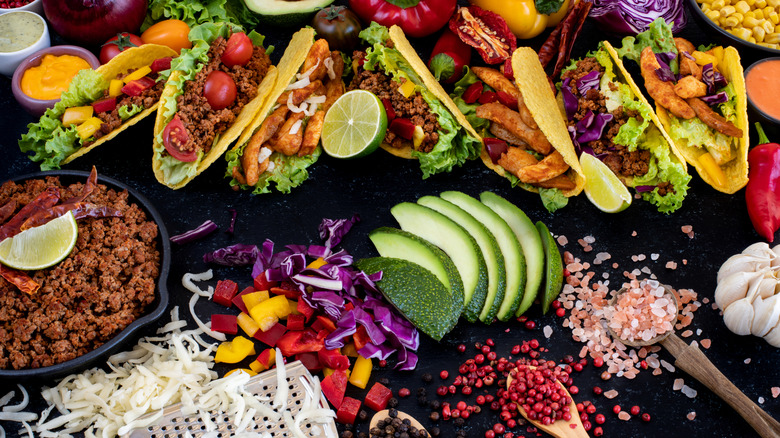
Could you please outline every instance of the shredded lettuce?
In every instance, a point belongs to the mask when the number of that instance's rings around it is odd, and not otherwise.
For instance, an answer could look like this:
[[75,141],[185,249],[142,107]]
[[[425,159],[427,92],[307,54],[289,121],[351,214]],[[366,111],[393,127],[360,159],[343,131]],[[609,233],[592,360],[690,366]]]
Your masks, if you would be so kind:
[[141,29],[143,31],[155,23],[167,19],[178,19],[186,22],[191,27],[208,22],[227,22],[249,28],[253,28],[258,22],[257,18],[246,6],[242,0],[206,0],[194,1],[166,0],[150,0],[146,16]]
[[[273,153],[270,158],[275,167],[271,172],[266,171],[261,174],[257,184],[253,187],[242,185],[233,178],[230,182],[230,186],[239,186],[245,189],[252,189],[253,194],[271,193],[274,188],[281,193],[290,193],[291,189],[297,187],[307,180],[309,175],[307,168],[317,161],[322,151],[319,145],[312,154],[303,157],[289,156],[279,153]],[[232,177],[232,168],[240,165],[240,158],[243,154],[243,150],[246,145],[242,145],[238,148],[229,150],[226,154],[226,159],[228,163],[225,177]]]
[[[663,53],[670,52],[676,54],[678,53],[674,42],[672,30],[672,25],[666,22],[663,18],[659,17],[652,22],[646,31],[639,33],[636,37],[630,36],[623,38],[621,47],[616,50],[620,58],[625,58],[630,59],[638,64],[642,52],[645,47],[651,47],[654,53]],[[678,72],[676,60],[669,64],[673,72]]]
[[124,121],[137,114],[143,111],[145,107],[135,104],[130,105],[132,106],[124,105],[118,108],[118,114],[123,122]]

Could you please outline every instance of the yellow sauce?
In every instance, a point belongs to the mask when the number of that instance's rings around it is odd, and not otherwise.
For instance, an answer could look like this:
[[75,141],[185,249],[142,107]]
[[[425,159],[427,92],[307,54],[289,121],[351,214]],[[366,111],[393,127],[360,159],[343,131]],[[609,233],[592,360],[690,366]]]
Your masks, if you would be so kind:
[[55,55],[47,54],[43,58],[39,66],[29,68],[24,73],[21,80],[21,89],[24,94],[35,99],[46,100],[55,99],[59,98],[62,92],[68,89],[71,81],[79,70],[91,68],[87,61],[77,56],[69,55]]
[[42,20],[31,13],[23,11],[17,11],[0,15],[0,52],[4,52],[9,53],[18,51],[34,44],[43,34],[45,25]]

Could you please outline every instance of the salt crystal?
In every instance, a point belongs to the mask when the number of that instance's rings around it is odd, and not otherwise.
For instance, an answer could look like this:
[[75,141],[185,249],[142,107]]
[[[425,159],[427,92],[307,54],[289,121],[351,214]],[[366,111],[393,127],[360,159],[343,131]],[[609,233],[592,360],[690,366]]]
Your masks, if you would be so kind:
[[583,238],[584,241],[589,244],[595,243],[596,239],[592,235],[588,235]]
[[751,358],[746,358],[744,361],[745,364],[749,364],[751,362]]
[[670,372],[674,372],[675,371],[675,367],[673,365],[666,361],[662,359],[660,362],[661,366],[663,366],[666,370]]
[[566,236],[562,235],[557,238],[558,245],[565,246],[567,243],[568,245],[568,240]]
[[549,325],[545,325],[543,329],[544,336],[549,339],[553,332],[553,330]]
[[686,416],[687,419],[692,421],[693,420],[695,419],[696,415],[695,411],[690,411]]
[[764,397],[760,397],[762,396],[758,397],[758,399],[757,399],[759,404],[763,404],[765,401]]
[[631,415],[627,412],[625,411],[621,411],[618,415],[618,417],[620,420],[627,421],[631,419]]
[[604,392],[603,393],[604,397],[605,397],[608,399],[612,399],[618,396],[618,391],[613,389],[612,389]]
[[648,356],[646,360],[647,364],[651,367],[654,368],[658,368],[660,365],[660,363],[656,356]]
[[675,390],[676,391],[681,389],[684,385],[684,381],[682,378],[678,378],[674,380],[673,385],[673,390]]
[[646,255],[644,254],[639,254],[637,257],[638,260],[640,261],[644,261],[646,259]]
[[697,391],[694,389],[686,385],[683,385],[682,389],[681,387],[681,392],[685,395],[690,398],[695,398],[697,395]]
[[693,227],[690,225],[685,225],[681,227],[681,231],[686,234],[691,232]]
[[673,261],[670,261],[666,263],[665,267],[668,269],[675,270],[677,267],[677,263]]
[[637,232],[635,231],[633,231],[631,235],[632,237],[636,237],[637,236]]
[[656,253],[652,253],[651,256],[651,260],[656,261],[660,256],[660,254]]
[[699,336],[702,334],[702,330],[701,329],[697,329],[696,331],[696,335]]
[[778,398],[776,397],[780,396],[780,387],[772,387],[771,389],[772,397],[774,398]]

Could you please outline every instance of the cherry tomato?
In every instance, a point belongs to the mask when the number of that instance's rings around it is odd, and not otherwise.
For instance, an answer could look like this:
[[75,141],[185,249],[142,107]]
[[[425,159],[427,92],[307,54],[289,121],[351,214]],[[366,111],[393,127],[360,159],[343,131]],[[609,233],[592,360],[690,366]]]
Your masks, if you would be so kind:
[[188,49],[192,47],[192,43],[188,38],[188,34],[190,29],[186,22],[174,19],[168,19],[156,23],[147,29],[140,35],[144,43],[156,44],[168,46],[178,53],[184,48]]
[[253,45],[251,40],[244,32],[238,32],[231,35],[227,42],[226,48],[221,57],[222,63],[229,67],[232,67],[236,65],[244,65],[251,59],[253,52]]
[[163,133],[163,143],[166,150],[173,158],[183,162],[194,162],[197,158],[197,152],[193,151],[185,152],[181,150],[181,146],[187,142],[188,136],[183,123],[176,114],[173,119],[165,126]]
[[235,101],[237,90],[235,83],[230,75],[220,70],[215,70],[208,75],[205,82],[203,92],[208,102],[214,110],[220,110],[229,106]]
[[317,12],[313,19],[311,24],[318,36],[327,40],[331,49],[349,53],[356,47],[359,41],[359,34],[362,29],[360,21],[356,15],[350,10],[344,6],[330,6]]
[[129,48],[140,46],[144,44],[144,41],[136,35],[125,32],[117,35],[111,38],[105,43],[101,47],[99,58],[101,64],[105,64],[121,52]]

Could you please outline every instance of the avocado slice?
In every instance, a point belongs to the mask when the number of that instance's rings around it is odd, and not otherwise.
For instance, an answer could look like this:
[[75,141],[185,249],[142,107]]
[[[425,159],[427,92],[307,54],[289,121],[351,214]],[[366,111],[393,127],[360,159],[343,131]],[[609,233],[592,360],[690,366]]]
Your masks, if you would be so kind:
[[546,225],[538,220],[535,225],[540,235],[545,254],[545,281],[544,294],[542,297],[542,307],[543,313],[547,313],[552,303],[559,295],[561,291],[563,283],[563,267],[561,254],[557,243]]
[[487,292],[487,269],[483,255],[478,245],[474,239],[467,231],[447,217],[432,209],[418,204],[404,202],[391,207],[391,212],[403,230],[414,234],[440,248],[448,255],[456,267],[464,287],[464,302],[468,302],[474,297],[486,296]]
[[[433,209],[446,216],[462,227],[472,236],[479,246],[486,263],[488,280],[486,294],[469,296],[464,304],[464,317],[471,322],[475,322],[480,316],[487,300],[491,303],[497,301],[496,306],[488,306],[488,310],[493,307],[497,313],[506,285],[506,274],[503,256],[494,237],[481,222],[477,221],[473,216],[454,204],[439,197],[433,196],[424,196],[418,199],[417,203]],[[495,317],[495,312],[487,311],[484,316],[483,322],[490,323]]]
[[389,227],[381,227],[370,232],[369,236],[381,257],[397,258],[406,260],[417,264],[431,271],[448,290],[453,307],[453,327],[457,322],[463,310],[464,293],[463,284],[457,269],[451,259],[444,251],[415,235],[402,230]]
[[544,266],[545,256],[540,235],[533,223],[523,211],[515,205],[498,195],[487,191],[480,194],[480,200],[504,219],[516,236],[521,245],[525,257],[527,277],[522,301],[516,312],[515,316],[520,316],[532,305],[537,295],[544,276]]
[[458,191],[447,191],[440,194],[440,197],[453,203],[468,212],[483,224],[495,237],[505,261],[506,275],[506,285],[501,304],[496,314],[497,320],[506,321],[514,315],[520,304],[526,282],[525,261],[521,246],[515,234],[509,226],[498,214],[475,198]]
[[382,270],[382,279],[376,282],[378,288],[388,300],[394,306],[413,324],[421,331],[439,342],[445,334],[452,330],[460,313],[460,309],[450,297],[450,293],[432,272],[414,263],[402,259],[382,257],[375,257],[356,261],[355,266],[370,275]]
[[318,10],[331,4],[335,0],[297,0],[293,1],[285,0],[243,0],[248,9],[256,13],[260,24],[265,25],[282,28],[298,26],[308,22]]

